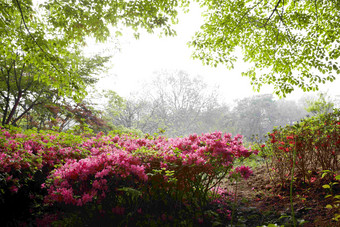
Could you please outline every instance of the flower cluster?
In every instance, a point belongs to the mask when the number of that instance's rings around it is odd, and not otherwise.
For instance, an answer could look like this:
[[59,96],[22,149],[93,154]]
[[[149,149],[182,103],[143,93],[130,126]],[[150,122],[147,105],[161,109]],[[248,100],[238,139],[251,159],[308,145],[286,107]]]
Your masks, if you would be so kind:
[[145,173],[145,167],[141,165],[139,160],[126,152],[114,148],[108,147],[105,153],[101,153],[78,161],[74,160],[70,160],[62,166],[54,171],[49,177],[48,183],[50,180],[51,182],[48,189],[48,195],[45,199],[46,203],[63,202],[66,204],[72,204],[80,206],[92,201],[93,198],[105,198],[106,194],[109,191],[108,182],[118,178],[122,180],[131,177],[132,175],[141,181],[145,181],[149,178]]
[[[213,177],[223,171],[227,171],[231,168],[235,158],[243,157],[247,157],[253,152],[243,147],[242,142],[242,137],[238,135],[233,139],[230,134],[223,134],[219,132],[208,134],[204,134],[201,136],[194,135],[184,138],[170,138],[160,137],[152,139],[146,138],[136,138],[126,135],[110,137],[106,136],[101,138],[97,137],[92,138],[83,143],[82,147],[87,148],[91,153],[90,157],[76,161],[71,159],[62,166],[54,171],[49,177],[48,190],[49,194],[45,200],[50,203],[57,202],[63,202],[67,204],[71,204],[82,205],[94,198],[103,197],[108,191],[107,182],[114,178],[118,178],[123,179],[132,175],[136,176],[139,181],[157,181],[161,187],[165,186],[169,187],[169,179],[176,179],[172,186],[184,191],[186,187],[191,187],[190,181],[196,181],[204,174],[209,175]],[[236,169],[243,177],[248,178],[249,174],[243,169]],[[159,183],[161,179],[165,182],[163,184]],[[151,174],[149,179],[146,174]],[[155,170],[159,170],[157,175]],[[162,178],[158,177],[162,174]]]
[[[141,199],[155,204],[153,198],[165,199],[174,198],[180,205],[190,201],[190,197],[204,195],[207,190],[229,172],[233,167],[233,163],[239,158],[245,158],[258,152],[243,147],[242,136],[238,135],[234,138],[229,134],[217,132],[198,135],[194,134],[184,138],[150,137],[141,138],[131,135],[105,135],[101,133],[91,138],[82,137],[65,133],[27,131],[23,132],[18,129],[0,129],[0,186],[13,194],[20,193],[20,188],[29,181],[42,183],[41,187],[45,194],[37,196],[33,193],[42,193],[42,191],[34,191],[28,193],[36,198],[44,196],[45,205],[59,205],[91,207],[96,204],[109,204],[104,209],[113,215],[135,212],[138,215],[141,211],[141,207],[135,207],[135,203]],[[248,178],[251,172],[249,168],[244,167],[233,170],[239,172],[242,177]],[[36,176],[40,177],[38,182]],[[197,199],[207,199],[202,197]]]
[[43,169],[43,167],[52,170],[55,165],[63,164],[68,160],[79,160],[86,157],[89,152],[83,149],[80,144],[74,142],[80,142],[79,137],[74,136],[64,133],[60,134],[53,132],[38,133],[34,131],[28,131],[23,133],[18,129],[7,130],[5,129],[1,129],[0,134],[0,173],[4,176],[7,187],[11,189],[12,192],[17,192],[28,180],[32,180],[35,173]]
[[226,218],[230,220],[231,218],[230,202],[233,202],[235,197],[236,196],[227,190],[228,189],[218,187],[216,188],[212,188],[211,190],[214,194],[214,199],[209,204],[215,207],[218,214],[222,215]]
[[235,168],[231,173],[236,173],[240,174],[240,176],[246,180],[253,174],[253,171],[249,168],[251,167],[245,166],[239,166]]

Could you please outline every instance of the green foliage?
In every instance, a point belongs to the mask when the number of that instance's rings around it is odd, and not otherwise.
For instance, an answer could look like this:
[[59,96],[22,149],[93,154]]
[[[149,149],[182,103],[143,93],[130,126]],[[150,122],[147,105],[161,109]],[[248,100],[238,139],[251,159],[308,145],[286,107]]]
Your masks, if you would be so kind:
[[51,86],[57,90],[59,95],[72,97],[78,101],[83,95],[85,86],[84,82],[78,75],[79,65],[81,61],[79,48],[76,46],[72,46],[72,42],[67,42],[69,41],[58,36],[56,30],[52,30],[49,26],[39,14],[32,1],[5,1],[1,0],[1,15],[3,15],[3,21],[0,32],[0,40],[1,70],[2,74],[7,75],[10,73],[19,73],[32,74],[33,81],[39,81],[44,86]]
[[228,0],[199,0],[200,5],[206,8],[204,14],[205,22],[201,27],[201,31],[196,33],[194,39],[190,43],[196,50],[193,57],[200,59],[205,63],[211,65],[223,64],[232,69],[238,55],[242,50],[244,61],[252,64],[251,68],[242,74],[251,79],[254,89],[259,90],[263,84],[273,84],[276,94],[283,96],[293,91],[295,86],[305,91],[318,90],[318,83],[332,82],[340,71],[337,60],[340,54],[338,41],[340,37],[339,24],[339,16],[340,4],[336,1],[320,0],[292,1],[272,0],[262,1],[238,0],[234,1]]
[[[49,117],[52,107],[57,108],[63,106],[66,102],[59,93],[57,89],[50,84],[51,81],[48,82],[39,80],[41,72],[35,65],[26,63],[17,58],[9,62],[4,61],[0,63],[1,70],[0,75],[0,98],[1,124],[4,125],[9,124],[18,125],[26,116],[26,125],[32,127],[34,121],[39,123]],[[94,73],[102,68],[104,63],[109,59],[106,58],[96,57],[94,58],[82,58],[84,61],[80,67],[79,72],[79,77],[86,87],[92,85],[97,81],[93,74]],[[72,99],[68,103],[74,102]],[[34,77],[38,76],[38,80]]]
[[[340,114],[339,110],[335,109],[333,113],[325,114],[320,114],[311,118],[307,118],[298,123],[281,128],[281,127],[274,129],[272,133],[268,133],[268,139],[267,143],[257,147],[261,147],[260,155],[271,161],[271,168],[266,161],[268,171],[273,169],[273,177],[270,171],[272,183],[276,185],[278,180],[283,188],[287,188],[290,181],[290,197],[292,224],[295,226],[302,223],[295,216],[293,198],[293,188],[303,185],[307,185],[311,186],[317,179],[320,183],[328,174],[327,181],[322,187],[331,193],[324,198],[333,198],[333,204],[328,204],[325,208],[334,209],[339,209],[338,200],[339,196],[334,196],[333,192],[333,188],[339,184],[339,177],[333,179],[332,175],[340,170],[338,159],[340,148],[340,125],[339,118]],[[334,220],[337,220],[338,214],[335,214]]]
[[87,94],[86,87],[92,84],[97,80],[93,76],[104,68],[103,64],[108,61],[108,57],[95,56],[90,58],[85,58],[81,50],[86,43],[86,37],[94,37],[98,41],[105,41],[110,35],[110,27],[117,30],[116,36],[125,25],[135,30],[135,35],[138,36],[138,29],[143,29],[149,32],[160,30],[166,35],[174,35],[175,31],[169,25],[176,23],[177,9],[179,5],[186,7],[187,3],[185,0],[173,1],[150,1],[146,0],[134,1],[115,1],[111,2],[103,1],[59,1],[51,0],[40,2],[28,0],[0,0],[0,101],[2,125],[10,124],[17,125],[18,121],[26,114],[33,111],[39,116],[39,112],[47,110],[42,105],[60,105],[60,98],[72,99],[75,103],[80,103]]
[[177,11],[176,7],[179,5],[184,6],[187,1],[148,1],[144,0],[134,1],[112,1],[114,2],[102,1],[98,2],[93,0],[76,3],[72,1],[59,2],[51,0],[41,5],[45,11],[47,22],[51,25],[54,30],[58,30],[66,39],[84,42],[84,37],[91,35],[100,41],[104,41],[110,34],[109,25],[119,29],[116,34],[120,33],[120,26],[129,27],[136,31],[136,36],[139,36],[138,29],[143,29],[151,33],[158,28],[162,29],[165,35],[174,35],[175,33],[170,25],[176,21]]
[[[14,125],[20,125],[20,121],[27,116],[26,125],[29,125],[29,121],[40,122],[48,110],[47,106],[60,104],[61,97],[69,97],[77,102],[86,96],[85,87],[91,85],[97,81],[94,74],[100,71],[104,68],[104,63],[108,61],[108,57],[95,56],[90,58],[85,57],[81,55],[80,47],[68,40],[62,39],[56,32],[51,30],[42,17],[38,8],[34,5],[32,1],[21,1],[1,1],[1,10],[0,37],[0,97],[1,125],[11,124]],[[31,117],[35,119],[28,119]]]
[[118,95],[115,91],[110,90],[106,90],[104,91],[103,92],[103,96],[106,100],[107,98],[107,103],[105,106],[105,110],[106,114],[112,117],[114,117],[120,115],[122,111],[122,109],[126,108],[126,100]]
[[[333,220],[335,220],[337,223],[340,219],[340,195],[338,194],[335,195],[333,189],[334,191],[335,186],[336,186],[339,184],[340,180],[340,176],[338,173],[337,175],[332,171],[328,170],[324,170],[322,176],[322,178],[326,178],[325,177],[330,175],[330,181],[329,183],[322,186],[325,189],[330,193],[326,195],[325,198],[331,198],[331,204],[327,204],[326,207],[328,209],[334,209],[335,211],[334,217]],[[333,177],[334,175],[334,179]]]
[[306,109],[307,111],[312,113],[313,115],[324,114],[332,112],[333,108],[334,108],[334,104],[327,95],[326,93],[319,93],[318,98],[313,100],[306,100],[307,104],[307,108]]

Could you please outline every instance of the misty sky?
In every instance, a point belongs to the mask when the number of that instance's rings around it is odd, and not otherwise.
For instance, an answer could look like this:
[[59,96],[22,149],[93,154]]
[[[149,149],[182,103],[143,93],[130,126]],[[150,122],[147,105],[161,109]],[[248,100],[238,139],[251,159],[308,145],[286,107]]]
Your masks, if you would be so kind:
[[[132,92],[142,88],[140,86],[144,82],[149,81],[155,71],[164,70],[184,70],[193,76],[198,75],[202,76],[205,81],[211,85],[217,84],[220,88],[221,94],[221,99],[230,102],[237,99],[259,94],[252,91],[249,78],[241,76],[242,70],[246,69],[247,65],[241,61],[235,65],[235,69],[229,70],[222,66],[215,68],[203,65],[201,61],[192,59],[191,56],[193,50],[188,48],[187,43],[198,29],[203,22],[200,12],[200,8],[194,5],[192,5],[188,14],[179,13],[179,24],[174,27],[177,32],[177,37],[165,37],[161,38],[156,34],[141,33],[139,41],[133,38],[132,33],[124,32],[124,36],[119,38],[120,48],[120,52],[117,52],[111,62],[112,66],[108,72],[106,78],[102,79],[99,84],[99,88],[115,90],[120,95],[126,97]],[[333,96],[340,95],[340,81],[338,78],[335,82],[319,86],[322,91],[328,91],[328,94]],[[288,96],[289,99],[295,99],[305,93],[298,91]],[[263,86],[261,93],[272,93],[273,89],[268,86]]]

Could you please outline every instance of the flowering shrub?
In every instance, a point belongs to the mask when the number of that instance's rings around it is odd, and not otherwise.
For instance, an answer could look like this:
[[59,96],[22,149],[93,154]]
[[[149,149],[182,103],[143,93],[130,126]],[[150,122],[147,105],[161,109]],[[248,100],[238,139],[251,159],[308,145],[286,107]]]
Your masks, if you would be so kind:
[[44,167],[51,169],[56,165],[64,163],[68,160],[78,160],[87,156],[89,152],[81,148],[81,146],[76,142],[81,142],[80,137],[73,136],[65,133],[58,134],[51,131],[40,133],[33,131],[22,132],[20,129],[13,129],[9,131],[5,129],[1,129],[0,138],[0,171],[5,179],[5,183],[9,188],[14,188],[13,192],[17,191],[23,184],[27,183],[27,180],[32,180],[34,174]]
[[[77,207],[88,215],[83,215],[85,219],[90,217],[99,216],[114,217],[122,223],[141,223],[140,216],[142,212],[152,213],[156,212],[155,217],[161,217],[160,221],[166,220],[175,223],[172,217],[184,217],[183,209],[194,216],[209,204],[209,195],[211,188],[216,187],[228,174],[233,168],[235,160],[245,158],[256,152],[245,148],[242,144],[242,136],[238,135],[232,139],[231,134],[223,134],[219,132],[199,135],[195,134],[185,138],[146,137],[142,138],[131,135],[105,135],[101,133],[95,136],[88,138],[63,133],[26,131],[1,129],[0,138],[0,176],[1,196],[5,198],[4,203],[8,203],[11,197],[21,193],[27,197],[44,198],[45,206],[66,211],[70,211]],[[233,169],[246,179],[250,176],[251,170],[245,166]],[[39,189],[26,187],[30,182],[40,183]],[[202,222],[203,214],[192,223]],[[70,222],[76,215],[63,220]],[[41,220],[50,220],[51,218],[42,218]]]
[[216,206],[217,209],[216,210],[217,213],[222,215],[223,218],[226,218],[230,220],[231,218],[230,202],[234,202],[235,195],[230,193],[228,190],[223,188],[217,187],[218,188],[214,188],[210,189],[216,194],[214,194],[210,203],[212,206]]
[[77,161],[75,160],[70,160],[62,166],[54,171],[49,177],[53,181],[48,189],[49,195],[44,199],[47,203],[56,201],[57,202],[63,202],[66,204],[71,204],[81,206],[91,201],[94,197],[103,199],[108,191],[109,181],[117,181],[117,177],[121,181],[125,181],[133,175],[142,181],[146,181],[148,177],[145,173],[144,166],[141,166],[139,160],[126,153],[121,150],[113,149],[109,147],[109,151]]
[[[50,171],[70,159],[75,160],[79,160],[86,157],[89,153],[89,151],[81,147],[82,137],[64,133],[58,133],[50,131],[44,131],[39,133],[33,130],[24,131],[18,128],[14,128],[8,129],[0,128],[0,212],[3,214],[0,218],[1,223],[6,223],[6,221],[31,217],[33,213],[41,208],[42,197],[44,193],[40,186],[45,180]],[[15,204],[21,203],[20,208]],[[12,225],[16,225],[14,222]]]
[[338,157],[340,154],[340,110],[336,110],[331,114],[323,114],[313,117],[305,119],[299,123],[293,125],[275,129],[272,133],[269,133],[268,140],[261,150],[270,150],[272,161],[272,166],[275,171],[277,177],[284,183],[290,175],[292,170],[294,155],[294,151],[296,155],[295,164],[295,178],[304,182],[314,182],[316,174],[324,170],[339,171],[340,165],[339,167]]

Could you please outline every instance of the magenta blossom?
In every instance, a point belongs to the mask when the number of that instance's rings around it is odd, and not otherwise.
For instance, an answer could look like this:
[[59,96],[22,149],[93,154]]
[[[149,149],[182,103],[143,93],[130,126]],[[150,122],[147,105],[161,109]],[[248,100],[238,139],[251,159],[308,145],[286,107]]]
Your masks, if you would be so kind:
[[238,166],[240,167],[236,167],[234,171],[234,172],[239,173],[240,173],[240,174],[243,178],[247,180],[253,173],[253,172],[250,167],[246,166]]

